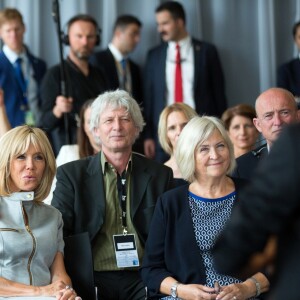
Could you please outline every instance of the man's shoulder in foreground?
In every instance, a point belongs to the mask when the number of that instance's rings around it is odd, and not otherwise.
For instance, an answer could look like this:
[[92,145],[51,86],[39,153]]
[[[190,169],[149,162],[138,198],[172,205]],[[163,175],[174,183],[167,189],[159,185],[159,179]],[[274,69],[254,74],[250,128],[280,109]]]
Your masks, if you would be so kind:
[[254,170],[257,166],[263,157],[265,157],[268,152],[267,145],[268,144],[264,144],[253,150],[246,153],[242,155],[236,159],[237,165],[237,166],[233,174],[233,177],[239,177],[247,179],[251,179],[251,176]]

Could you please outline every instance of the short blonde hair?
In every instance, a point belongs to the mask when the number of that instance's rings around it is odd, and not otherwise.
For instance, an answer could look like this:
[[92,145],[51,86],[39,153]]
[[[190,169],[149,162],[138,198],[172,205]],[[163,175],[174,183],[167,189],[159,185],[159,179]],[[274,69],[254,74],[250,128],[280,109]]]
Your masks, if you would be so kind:
[[201,117],[195,117],[189,121],[182,131],[178,140],[177,145],[175,152],[175,158],[183,178],[189,182],[192,182],[196,180],[195,167],[195,152],[201,144],[207,140],[214,132],[215,130],[219,131],[227,146],[229,150],[230,160],[229,166],[226,174],[230,175],[233,171],[236,165],[234,154],[233,145],[221,120],[215,117],[207,116]]
[[182,112],[189,122],[193,117],[197,115],[196,111],[188,105],[184,103],[175,103],[173,104],[168,106],[164,108],[160,115],[159,119],[158,128],[158,135],[159,141],[163,149],[167,154],[172,155],[174,149],[168,137],[167,136],[167,124],[168,116],[173,112]]
[[53,151],[49,141],[45,133],[40,129],[26,125],[19,126],[12,129],[2,136],[0,140],[0,196],[8,196],[12,193],[10,190],[11,172],[11,163],[13,158],[26,152],[31,144],[42,153],[45,159],[45,169],[40,184],[34,192],[35,196],[34,200],[38,202],[42,201],[46,198],[50,191],[52,182],[56,172],[56,163]]
[[13,8],[6,8],[2,10],[0,10],[0,26],[1,28],[4,24],[13,20],[17,20],[18,21],[24,26],[23,18],[21,14],[17,9]]

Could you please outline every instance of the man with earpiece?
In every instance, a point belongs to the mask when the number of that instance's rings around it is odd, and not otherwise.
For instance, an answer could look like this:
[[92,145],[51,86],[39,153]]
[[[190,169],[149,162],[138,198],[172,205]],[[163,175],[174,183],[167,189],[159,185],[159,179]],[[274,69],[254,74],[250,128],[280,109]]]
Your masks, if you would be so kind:
[[66,95],[62,95],[61,86],[61,64],[56,65],[47,72],[42,83],[41,92],[42,106],[41,104],[42,117],[39,125],[45,129],[49,134],[56,156],[61,146],[68,142],[72,144],[76,143],[76,136],[78,116],[81,107],[84,102],[90,98],[94,98],[107,89],[107,86],[103,72],[99,69],[89,64],[89,59],[96,45],[100,44],[100,30],[95,19],[88,15],[82,13],[71,18],[67,24],[67,33],[62,37],[63,43],[70,47],[68,55],[64,63]]

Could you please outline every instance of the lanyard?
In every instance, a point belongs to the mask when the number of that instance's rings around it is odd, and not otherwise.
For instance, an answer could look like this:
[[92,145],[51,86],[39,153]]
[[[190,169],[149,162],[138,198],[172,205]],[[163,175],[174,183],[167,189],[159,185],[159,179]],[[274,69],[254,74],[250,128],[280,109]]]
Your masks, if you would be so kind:
[[126,217],[127,213],[126,208],[127,195],[126,182],[126,169],[120,176],[118,172],[117,175],[117,185],[119,201],[121,207],[122,213],[122,219],[123,235],[127,235],[127,224]]

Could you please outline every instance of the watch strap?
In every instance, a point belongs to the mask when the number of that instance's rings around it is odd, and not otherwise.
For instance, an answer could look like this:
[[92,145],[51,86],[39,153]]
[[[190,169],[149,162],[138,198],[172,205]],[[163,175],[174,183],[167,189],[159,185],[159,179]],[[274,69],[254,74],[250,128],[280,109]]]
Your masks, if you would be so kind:
[[256,289],[256,293],[255,297],[258,297],[261,293],[261,286],[257,279],[255,277],[251,277],[247,279],[252,280],[250,281],[254,282]]
[[171,297],[175,299],[175,297],[176,299],[178,295],[177,292],[177,288],[181,283],[177,281],[173,283],[170,290],[171,293]]

